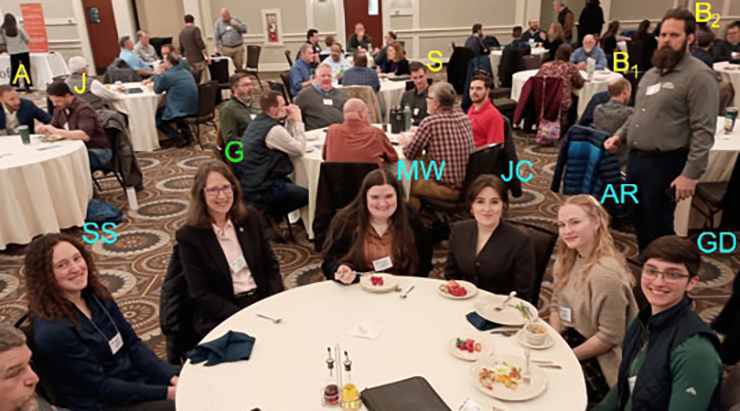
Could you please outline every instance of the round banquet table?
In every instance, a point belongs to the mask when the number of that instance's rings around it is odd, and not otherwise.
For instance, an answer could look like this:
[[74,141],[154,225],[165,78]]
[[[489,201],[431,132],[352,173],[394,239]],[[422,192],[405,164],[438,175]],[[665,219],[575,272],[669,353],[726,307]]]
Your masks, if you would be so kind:
[[[338,343],[342,351],[347,350],[353,362],[352,377],[359,390],[418,376],[424,377],[450,408],[457,411],[466,398],[471,398],[487,411],[494,405],[509,411],[523,410],[572,411],[585,410],[587,402],[585,383],[580,365],[565,341],[548,326],[555,345],[545,350],[532,350],[532,359],[548,359],[563,366],[561,370],[545,369],[547,388],[543,394],[529,401],[504,403],[483,394],[473,386],[469,376],[470,363],[452,357],[448,352],[448,341],[459,336],[468,336],[490,342],[495,353],[524,357],[524,349],[512,338],[480,332],[467,322],[465,315],[473,310],[473,302],[490,294],[482,291],[468,300],[450,300],[436,292],[441,280],[401,276],[398,283],[405,291],[412,283],[416,287],[404,300],[397,293],[375,294],[363,291],[359,285],[345,286],[330,280],[300,287],[278,294],[242,310],[215,328],[203,341],[208,341],[219,337],[231,330],[242,332],[257,338],[250,359],[208,367],[188,361],[180,374],[176,402],[178,411],[246,410],[258,407],[264,410],[326,410],[320,404],[321,386],[328,376],[326,365],[327,349]],[[370,321],[383,327],[375,340],[349,336],[350,330],[361,321]],[[256,313],[282,318],[280,325],[257,317]]]
[[[386,78],[380,78],[380,88],[376,95],[377,95],[380,107],[384,112],[383,119],[384,123],[389,123],[390,110],[392,106],[400,105],[404,93],[406,89],[406,81],[393,81]],[[338,88],[343,87],[336,83],[334,86]]]
[[[718,116],[714,144],[709,153],[707,169],[699,180],[701,182],[725,182],[729,181],[740,151],[740,123],[736,122],[734,129],[729,135],[724,132],[724,118]],[[702,228],[706,219],[691,207],[691,202],[699,201],[695,196],[692,201],[687,200],[677,203],[676,210],[674,214],[674,228],[677,235],[684,237],[688,235],[689,228]],[[718,225],[721,220],[722,212],[715,214],[715,224]],[[701,207],[706,210],[706,205]]]
[[[55,77],[69,75],[69,71],[63,56],[61,54],[53,52],[43,52],[39,53],[33,52],[30,54],[31,72],[29,73],[34,84],[33,89],[38,90],[45,90],[48,85],[52,83]],[[5,54],[0,57],[0,83],[5,84],[9,84],[14,78],[17,73],[11,73],[10,55]]]
[[131,94],[119,93],[119,99],[110,101],[112,108],[127,115],[129,123],[129,134],[134,151],[145,151],[149,152],[160,148],[157,128],[155,118],[157,109],[162,102],[164,94],[157,94],[149,90],[150,89],[139,82],[122,84],[126,89],[137,88],[143,90],[143,93]]
[[[579,97],[577,112],[579,118],[583,113],[592,97],[599,92],[607,91],[609,83],[615,79],[624,77],[620,74],[605,70],[599,70],[594,73],[594,79],[585,83],[582,89],[573,89],[573,93]],[[521,92],[527,80],[537,74],[538,70],[529,70],[516,73],[513,76],[512,84],[511,99],[518,101],[521,95]],[[582,78],[587,79],[587,72],[580,70]]]
[[0,250],[5,249],[8,244],[27,244],[38,234],[57,233],[62,229],[84,225],[88,203],[93,195],[92,181],[87,151],[86,147],[82,141],[64,140],[52,143],[44,143],[39,140],[41,136],[33,135],[31,145],[23,145],[20,136],[0,137]]
[[[503,55],[503,50],[492,50],[490,54],[491,66],[494,71],[497,84],[499,78],[498,74],[498,70],[501,59]],[[549,50],[543,47],[535,47],[531,49],[531,55],[539,56],[542,63],[546,59],[549,52]]]
[[[322,128],[306,132],[308,152],[302,157],[291,157],[294,168],[293,181],[296,185],[306,188],[309,192],[309,204],[300,211],[309,240],[314,238],[312,226],[315,214],[319,175],[322,161],[322,150],[326,135],[326,128]],[[410,189],[411,181],[407,179],[403,179],[402,183],[408,200]],[[400,160],[404,158],[401,146],[396,145],[395,148]],[[398,135],[387,133],[392,142],[397,141]],[[398,168],[396,164],[392,164],[391,169],[395,174]],[[382,128],[382,125],[373,125],[377,127]]]
[[736,91],[734,99],[732,105],[736,107],[740,107],[740,65],[734,64],[727,62],[720,62],[713,65],[714,70],[718,72],[728,76],[731,83]]

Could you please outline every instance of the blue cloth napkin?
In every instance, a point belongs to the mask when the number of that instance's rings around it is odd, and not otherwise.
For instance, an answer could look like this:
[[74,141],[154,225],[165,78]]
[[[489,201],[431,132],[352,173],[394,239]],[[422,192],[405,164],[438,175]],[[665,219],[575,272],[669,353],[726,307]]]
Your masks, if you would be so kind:
[[475,312],[472,312],[468,314],[467,313],[466,318],[474,327],[480,331],[486,331],[501,327],[501,324],[500,324],[486,320]]
[[226,362],[231,362],[249,359],[256,339],[253,337],[240,332],[228,331],[225,335],[214,340],[199,345],[187,353],[187,357],[195,364],[200,363],[207,360],[205,366],[211,366]]

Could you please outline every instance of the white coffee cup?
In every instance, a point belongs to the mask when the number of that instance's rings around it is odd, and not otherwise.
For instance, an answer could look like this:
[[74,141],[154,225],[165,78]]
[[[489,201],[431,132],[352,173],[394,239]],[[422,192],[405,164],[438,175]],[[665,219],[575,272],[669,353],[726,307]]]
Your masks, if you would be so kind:
[[530,344],[538,346],[544,344],[546,340],[547,335],[547,331],[546,327],[540,324],[534,323],[533,325],[537,332],[533,332],[529,324],[525,325],[523,329],[524,336],[526,341]]

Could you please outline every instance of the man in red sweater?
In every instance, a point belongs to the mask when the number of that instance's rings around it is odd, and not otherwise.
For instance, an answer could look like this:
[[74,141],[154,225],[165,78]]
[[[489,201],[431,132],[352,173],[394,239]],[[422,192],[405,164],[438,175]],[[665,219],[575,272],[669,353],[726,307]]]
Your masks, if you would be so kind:
[[471,81],[470,86],[470,96],[473,103],[467,114],[471,122],[475,144],[476,148],[495,143],[504,143],[505,138],[504,121],[502,116],[498,110],[493,106],[490,99],[491,81],[487,76],[479,75],[475,75]]

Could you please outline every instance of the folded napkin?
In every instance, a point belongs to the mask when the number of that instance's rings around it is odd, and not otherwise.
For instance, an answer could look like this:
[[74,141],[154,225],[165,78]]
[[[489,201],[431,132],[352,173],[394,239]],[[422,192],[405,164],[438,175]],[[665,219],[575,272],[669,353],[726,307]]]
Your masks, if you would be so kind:
[[249,359],[255,342],[255,338],[244,333],[232,331],[228,331],[225,335],[214,340],[199,345],[187,353],[187,357],[195,364],[208,360],[204,366],[211,366],[226,362],[231,362]]
[[483,318],[475,312],[472,312],[468,314],[467,313],[466,318],[474,327],[480,331],[486,331],[501,327],[501,324],[489,321]]
[[382,324],[378,323],[368,320],[361,320],[355,325],[351,328],[349,332],[350,336],[351,336],[373,340],[379,337],[383,327]]

